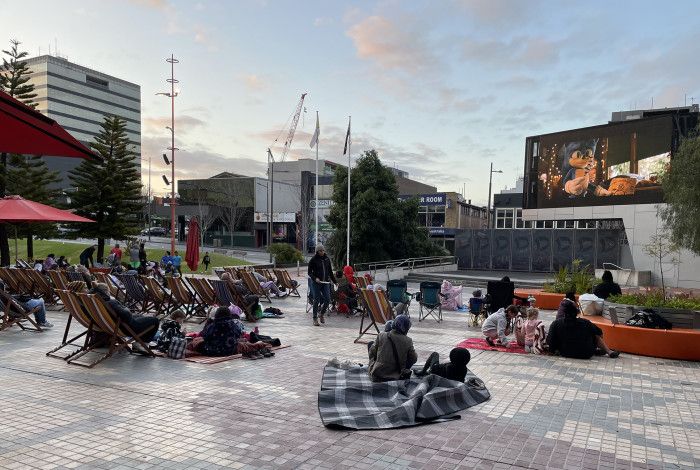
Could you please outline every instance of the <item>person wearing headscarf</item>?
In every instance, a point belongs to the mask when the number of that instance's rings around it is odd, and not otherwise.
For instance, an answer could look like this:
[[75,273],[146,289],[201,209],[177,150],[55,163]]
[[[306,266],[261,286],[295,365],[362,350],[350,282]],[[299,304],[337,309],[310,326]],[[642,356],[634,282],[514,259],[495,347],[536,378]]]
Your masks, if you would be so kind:
[[560,304],[564,314],[563,318],[556,319],[550,326],[547,341],[550,351],[557,352],[564,357],[582,359],[590,359],[595,353],[604,354],[611,358],[619,357],[619,352],[610,349],[603,340],[603,333],[601,329],[587,319],[578,318],[579,309],[576,303],[565,300]]
[[406,336],[411,326],[410,318],[406,315],[398,315],[393,322],[391,331],[379,333],[376,341],[372,343],[369,349],[369,363],[368,372],[371,380],[375,382],[381,382],[400,379],[402,371],[410,368],[417,362],[417,355],[411,338]]

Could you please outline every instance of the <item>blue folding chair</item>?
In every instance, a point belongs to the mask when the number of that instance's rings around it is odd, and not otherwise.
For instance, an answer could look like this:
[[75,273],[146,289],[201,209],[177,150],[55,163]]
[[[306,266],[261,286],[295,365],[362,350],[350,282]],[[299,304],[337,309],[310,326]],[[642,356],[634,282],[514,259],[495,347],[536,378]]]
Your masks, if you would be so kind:
[[410,303],[414,295],[408,292],[407,291],[407,284],[405,280],[388,280],[386,290],[389,302],[391,303],[392,307],[396,307],[399,303],[405,306],[402,313],[409,315],[409,309]]
[[441,298],[446,296],[441,293],[441,285],[439,282],[429,281],[422,281],[420,285],[419,312],[419,322],[431,315],[439,322],[442,321]]

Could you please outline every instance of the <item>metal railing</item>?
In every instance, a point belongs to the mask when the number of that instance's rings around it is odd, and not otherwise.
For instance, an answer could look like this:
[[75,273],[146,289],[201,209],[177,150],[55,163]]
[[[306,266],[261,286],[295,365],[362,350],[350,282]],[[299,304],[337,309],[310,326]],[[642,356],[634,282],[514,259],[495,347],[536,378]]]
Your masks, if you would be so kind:
[[434,256],[432,257],[419,257],[395,260],[391,260],[363,263],[359,263],[353,266],[354,272],[369,271],[375,279],[378,270],[386,270],[388,279],[391,270],[402,269],[411,271],[417,268],[455,264],[456,261],[454,256]]
[[[624,284],[622,284],[626,287],[630,286],[629,285],[629,281],[633,270],[629,268],[623,268],[613,263],[604,262],[603,265],[603,269],[608,270],[609,268],[613,268],[613,270],[623,271],[627,271],[627,278]],[[618,280],[619,282],[619,277]]]

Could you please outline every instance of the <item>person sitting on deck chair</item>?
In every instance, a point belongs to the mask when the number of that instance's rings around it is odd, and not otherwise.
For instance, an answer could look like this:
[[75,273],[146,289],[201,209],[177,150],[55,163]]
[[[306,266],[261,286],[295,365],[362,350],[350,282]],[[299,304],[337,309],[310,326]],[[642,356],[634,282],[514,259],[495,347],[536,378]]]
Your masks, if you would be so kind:
[[274,281],[268,281],[266,277],[256,271],[251,271],[251,273],[255,278],[256,280],[264,290],[268,290],[272,293],[277,297],[285,297],[289,294],[281,292],[279,288]]
[[411,326],[411,319],[405,315],[399,315],[393,321],[391,331],[380,333],[375,341],[368,344],[369,352],[369,364],[368,371],[370,378],[373,382],[381,382],[401,379],[410,377],[410,368],[417,362],[417,355],[411,338],[407,334]]
[[[39,327],[44,328],[52,328],[54,325],[46,320],[46,311],[44,299],[40,297],[35,298],[27,295],[13,295],[12,297],[26,310],[31,310],[37,307],[40,307],[34,314],[35,320]],[[4,291],[5,287],[4,283],[0,280],[0,290]]]
[[146,343],[152,340],[159,328],[159,321],[156,317],[143,315],[132,314],[130,310],[115,298],[110,296],[108,286],[103,283],[96,283],[94,288],[89,292],[97,295],[119,318],[124,323],[128,325],[133,331],[137,335]]

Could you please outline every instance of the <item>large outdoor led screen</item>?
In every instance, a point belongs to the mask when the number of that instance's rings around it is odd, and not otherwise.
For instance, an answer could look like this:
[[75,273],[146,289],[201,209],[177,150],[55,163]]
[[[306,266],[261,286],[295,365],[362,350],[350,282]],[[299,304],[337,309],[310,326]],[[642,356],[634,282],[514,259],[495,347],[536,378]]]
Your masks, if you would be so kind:
[[539,136],[537,168],[537,206],[541,208],[619,204],[662,203],[663,197],[659,180],[662,174],[668,170],[671,158],[672,120],[669,116],[619,123]]

